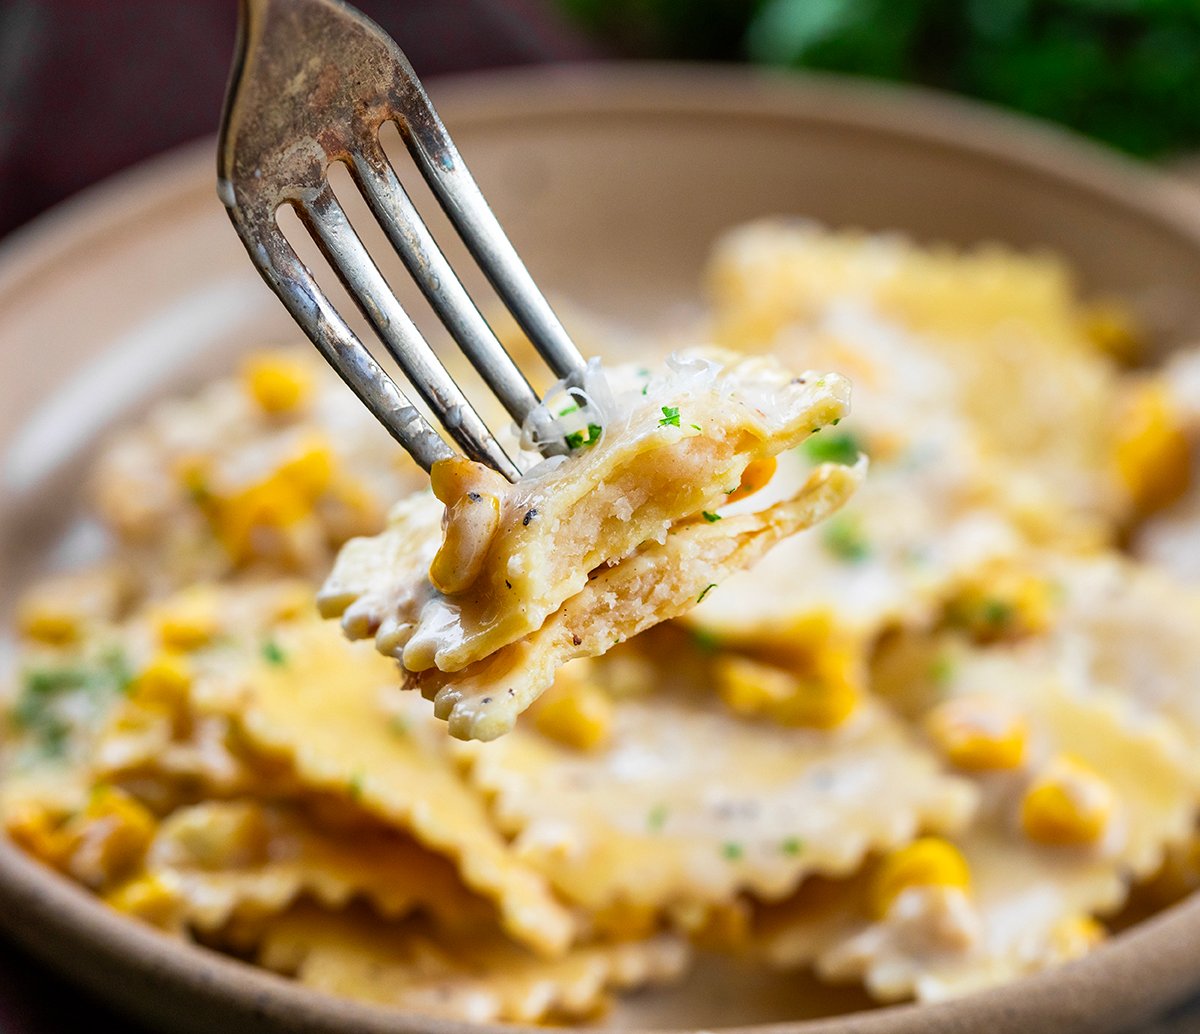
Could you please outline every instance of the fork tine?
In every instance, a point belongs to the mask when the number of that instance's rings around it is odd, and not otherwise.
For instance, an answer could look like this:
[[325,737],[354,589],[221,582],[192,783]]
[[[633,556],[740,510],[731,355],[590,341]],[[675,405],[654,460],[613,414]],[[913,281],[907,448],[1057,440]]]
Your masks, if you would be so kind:
[[521,474],[440,362],[400,304],[348,220],[327,182],[320,190],[295,203],[294,209],[313,235],[323,254],[417,391],[469,457],[489,465],[514,482]]
[[443,254],[381,149],[366,144],[351,157],[350,170],[359,188],[410,274],[452,336],[519,426],[538,404],[537,395],[482,316]]
[[583,358],[514,249],[469,172],[409,62],[396,47],[397,60],[406,79],[397,108],[401,115],[398,124],[409,151],[431,188],[476,261],[555,375],[563,379],[585,367]]
[[258,240],[258,246],[248,249],[252,260],[262,276],[333,369],[387,430],[424,470],[429,471],[436,461],[453,457],[455,453],[380,366],[337,312],[285,238],[274,225],[264,236],[246,224],[232,208],[229,213],[244,240]]

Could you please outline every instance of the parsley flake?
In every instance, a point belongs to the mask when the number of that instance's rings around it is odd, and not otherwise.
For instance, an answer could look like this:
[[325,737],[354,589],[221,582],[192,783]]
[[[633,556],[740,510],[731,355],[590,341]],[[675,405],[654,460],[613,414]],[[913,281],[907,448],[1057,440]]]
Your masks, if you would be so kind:
[[680,427],[680,416],[678,407],[672,407],[664,406],[660,408],[664,416],[659,421],[659,426],[669,426]]
[[723,844],[721,850],[722,855],[726,860],[734,861],[743,857],[744,851],[742,845],[736,842],[730,841]]
[[588,423],[586,431],[579,430],[566,435],[565,440],[570,449],[577,449],[583,447],[592,447],[599,441],[603,429],[601,425],[593,423]]
[[818,438],[810,438],[803,443],[801,447],[808,459],[814,463],[830,462],[848,466],[855,463],[862,449],[861,444],[855,435],[850,432],[840,432]]
[[714,523],[723,519],[719,514],[707,511],[702,511],[702,515],[705,521],[709,523]]
[[666,822],[668,815],[668,810],[666,806],[662,804],[656,804],[650,811],[647,817],[647,826],[650,831],[654,832],[658,832],[662,830]]
[[870,548],[860,527],[856,521],[843,516],[834,518],[826,523],[823,536],[823,544],[835,557],[848,563],[858,563],[866,559],[870,554]]
[[287,664],[287,658],[286,654],[277,642],[271,638],[263,642],[261,649],[262,655],[266,662],[274,666],[280,667]]
[[779,847],[783,854],[794,857],[800,854],[804,848],[804,842],[801,838],[795,837],[786,838]]
[[717,583],[709,583],[700,594],[697,599],[697,603],[702,602],[709,593],[711,589],[717,587]]

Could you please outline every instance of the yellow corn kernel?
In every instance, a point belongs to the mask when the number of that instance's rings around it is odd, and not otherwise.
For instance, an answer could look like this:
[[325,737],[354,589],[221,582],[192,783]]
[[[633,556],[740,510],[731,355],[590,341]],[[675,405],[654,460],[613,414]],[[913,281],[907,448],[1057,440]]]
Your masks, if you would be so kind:
[[1105,939],[1107,932],[1105,928],[1099,921],[1088,915],[1080,915],[1066,918],[1058,922],[1050,931],[1050,942],[1059,960],[1066,960],[1081,957]]
[[296,488],[307,501],[314,501],[328,489],[333,479],[336,464],[333,449],[321,436],[313,435],[308,438],[295,456],[284,461],[278,468],[274,479]]
[[178,923],[181,903],[177,894],[165,885],[161,879],[154,875],[141,875],[127,881],[105,896],[105,901],[116,910],[134,916],[159,927],[170,928]]
[[273,414],[292,413],[304,406],[313,394],[313,378],[311,370],[303,363],[292,357],[276,353],[263,353],[249,358],[243,366],[243,384],[250,396],[263,411]]
[[1139,515],[1163,509],[1178,499],[1188,489],[1191,475],[1191,450],[1179,416],[1164,383],[1147,380],[1138,385],[1127,400],[1118,422],[1119,432],[1113,449],[1117,473]]
[[48,601],[31,598],[19,605],[17,617],[19,631],[26,638],[51,646],[65,646],[77,641],[81,633],[80,615]]
[[430,566],[429,579],[439,591],[448,594],[465,591],[476,580],[482,569],[500,523],[501,501],[496,494],[469,491],[447,507],[442,542]]
[[855,711],[861,696],[849,672],[832,655],[823,661],[814,663],[814,672],[801,676],[776,666],[744,657],[728,655],[714,661],[713,672],[718,693],[726,705],[736,713],[748,717],[765,717],[784,725],[831,729],[841,725]]
[[1096,843],[1103,835],[1109,824],[1115,805],[1114,793],[1108,783],[1097,773],[1079,761],[1068,757],[1061,757],[1052,763],[1028,788],[1021,802],[1020,813],[1022,827],[1029,838],[1037,843],[1054,846],[1083,846]]
[[739,484],[736,489],[728,494],[725,503],[733,503],[750,496],[767,485],[775,474],[777,467],[777,459],[772,455],[751,460],[744,469]]
[[969,892],[971,883],[969,866],[959,849],[944,838],[924,837],[890,853],[882,862],[872,878],[869,893],[869,902],[872,914],[877,920],[885,917],[898,897],[905,891],[914,887],[949,887]]
[[568,669],[560,673],[552,689],[541,700],[535,716],[535,727],[545,736],[572,748],[583,751],[597,749],[607,743],[611,733],[613,714],[612,700],[605,692],[589,681],[571,676]]
[[1099,351],[1123,363],[1134,363],[1145,353],[1145,338],[1128,308],[1114,301],[1102,301],[1093,304],[1084,311],[1081,322],[1084,334]]
[[958,698],[947,701],[934,708],[925,719],[926,730],[935,745],[952,765],[970,771],[1006,770],[1019,768],[1026,760],[1029,735],[1028,725],[1024,719],[991,701],[983,699]]
[[26,803],[12,811],[5,819],[5,827],[10,838],[27,852],[48,864],[56,867],[61,866],[70,846],[69,839],[62,830],[60,821],[45,807],[31,803]]
[[201,589],[192,589],[179,594],[158,608],[154,621],[161,644],[169,650],[190,651],[207,645],[216,635],[219,629],[217,602],[213,592]]
[[946,605],[946,619],[949,624],[965,629],[978,641],[987,642],[1036,634],[1048,630],[1054,619],[1057,594],[1054,584],[1041,575],[1005,566],[992,566],[964,582]]
[[87,806],[66,824],[63,832],[70,837],[70,848],[65,868],[76,878],[94,888],[108,886],[125,877],[139,865],[155,833],[156,820],[146,807],[122,790],[108,785],[99,785],[94,788]]
[[192,683],[191,665],[186,657],[174,651],[164,650],[155,655],[150,661],[135,677],[130,686],[130,697],[140,703],[165,705],[169,707],[176,706],[184,701]]

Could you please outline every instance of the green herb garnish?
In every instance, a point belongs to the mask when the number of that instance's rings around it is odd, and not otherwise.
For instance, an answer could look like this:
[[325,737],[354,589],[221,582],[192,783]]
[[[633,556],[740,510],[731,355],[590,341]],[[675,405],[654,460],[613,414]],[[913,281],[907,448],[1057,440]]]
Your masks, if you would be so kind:
[[812,437],[803,442],[801,447],[808,459],[814,463],[830,462],[848,466],[855,463],[862,449],[862,445],[852,432],[839,432],[818,438]]
[[701,653],[710,654],[716,654],[721,648],[721,643],[719,637],[711,631],[701,628],[691,629],[690,634],[693,644]]
[[680,427],[680,416],[678,407],[672,407],[664,406],[660,408],[664,416],[659,421],[659,426],[669,426]]
[[796,837],[792,837],[784,840],[780,845],[780,849],[783,854],[794,857],[800,854],[804,847],[804,841]]
[[717,587],[717,583],[709,583],[704,589],[697,598],[697,603],[702,602],[713,588]]
[[562,417],[578,411],[579,407],[578,404],[573,403],[558,411],[558,416]]
[[654,832],[658,832],[662,830],[667,819],[668,814],[668,810],[666,806],[662,804],[658,804],[651,809],[647,817],[647,826],[650,831]]
[[743,847],[739,843],[730,841],[723,844],[721,850],[722,856],[726,859],[731,861],[740,859],[744,853]]
[[267,639],[262,644],[261,653],[266,662],[274,666],[283,666],[287,664],[287,658],[285,653],[278,643],[272,639]]
[[720,521],[723,518],[718,514],[707,511],[702,511],[702,516],[706,522],[713,523]]
[[858,522],[850,518],[842,516],[833,518],[826,523],[823,536],[823,544],[837,558],[848,563],[857,563],[866,559],[870,554],[870,548]]
[[593,446],[598,442],[603,430],[602,426],[594,423],[588,423],[586,431],[580,430],[566,435],[565,440],[569,448],[574,449]]

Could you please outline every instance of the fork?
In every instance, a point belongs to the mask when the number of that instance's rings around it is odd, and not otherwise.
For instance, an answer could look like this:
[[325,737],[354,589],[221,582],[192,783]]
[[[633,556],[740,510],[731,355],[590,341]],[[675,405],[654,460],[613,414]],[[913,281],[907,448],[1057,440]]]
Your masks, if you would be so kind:
[[[535,392],[493,333],[430,233],[384,152],[379,133],[386,121],[394,122],[423,177],[481,269],[554,374],[562,379],[580,375],[585,362],[521,261],[473,179],[405,55],[377,25],[339,0],[241,0],[239,37],[219,135],[218,194],[257,269],[319,351],[380,422],[425,470],[456,453],[371,355],[327,297],[279,228],[277,211],[290,206],[422,400],[465,454],[514,480],[521,474],[403,309],[336,199],[327,174],[332,162],[343,161],[377,221],[439,319],[513,419],[521,425],[540,402]],[[566,444],[551,435],[540,447],[545,455],[565,453]]]

